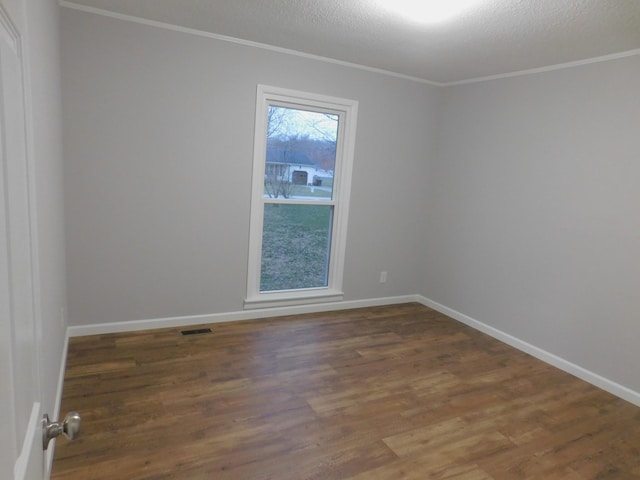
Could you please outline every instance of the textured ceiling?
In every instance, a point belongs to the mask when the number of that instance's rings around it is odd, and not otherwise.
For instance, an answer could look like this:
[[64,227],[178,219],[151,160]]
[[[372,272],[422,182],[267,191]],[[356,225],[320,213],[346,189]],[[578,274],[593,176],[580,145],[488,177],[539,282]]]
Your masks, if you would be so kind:
[[381,0],[75,0],[61,2],[61,6],[96,9],[272,46],[383,70],[436,83],[445,84],[574,62],[623,53],[640,54],[640,0],[483,0],[477,7],[446,23],[429,25],[409,21],[381,7]]

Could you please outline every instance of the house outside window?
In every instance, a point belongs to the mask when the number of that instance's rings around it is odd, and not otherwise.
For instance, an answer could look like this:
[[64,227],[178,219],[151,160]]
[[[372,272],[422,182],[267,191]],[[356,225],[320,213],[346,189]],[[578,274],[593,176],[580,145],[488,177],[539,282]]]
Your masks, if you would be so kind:
[[350,188],[354,150],[357,105],[355,101],[259,85],[257,93],[248,274],[245,308],[257,308],[341,300],[343,296],[342,285]]

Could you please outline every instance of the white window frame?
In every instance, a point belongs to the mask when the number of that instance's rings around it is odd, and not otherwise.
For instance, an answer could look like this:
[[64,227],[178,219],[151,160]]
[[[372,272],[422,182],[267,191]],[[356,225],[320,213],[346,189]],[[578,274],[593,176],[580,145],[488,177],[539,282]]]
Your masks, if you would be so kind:
[[[343,299],[343,278],[348,219],[355,141],[358,101],[264,85],[258,85],[257,90],[252,189],[248,267],[247,293],[244,304],[245,309],[299,305],[314,303],[338,301]],[[319,201],[315,200],[264,199],[265,160],[267,141],[268,106],[274,104],[282,106],[303,109],[316,109],[339,115],[337,150],[333,184],[333,199]],[[260,275],[261,265],[264,203],[327,205],[333,206],[333,219],[329,263],[328,286],[313,288],[268,292],[260,292]]]

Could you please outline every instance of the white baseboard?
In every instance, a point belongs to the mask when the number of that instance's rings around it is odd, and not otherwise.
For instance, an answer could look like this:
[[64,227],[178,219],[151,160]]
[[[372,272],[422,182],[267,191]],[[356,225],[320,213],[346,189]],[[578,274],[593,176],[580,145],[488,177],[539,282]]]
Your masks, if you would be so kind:
[[[67,331],[67,337],[84,336],[90,335],[186,326],[247,320],[270,317],[378,306],[414,302],[418,302],[541,360],[640,407],[640,393],[599,375],[569,361],[443,305],[421,295],[404,295],[406,296],[387,297],[361,300],[305,305],[290,307],[282,307],[200,315],[172,317],[69,327]],[[59,398],[61,398],[64,369],[63,363],[59,383]],[[65,344],[65,360],[67,344]]]
[[184,326],[238,321],[281,316],[369,307],[414,302],[419,301],[417,295],[408,295],[404,296],[388,297],[351,301],[345,301],[285,307],[264,308],[222,313],[162,318],[98,324],[82,326],[72,326],[68,328],[68,336],[70,337],[143,330],[161,328],[180,327]]
[[626,387],[599,375],[569,361],[479,321],[459,312],[420,295],[417,295],[416,301],[465,324],[545,362],[602,389],[640,407],[640,393]]

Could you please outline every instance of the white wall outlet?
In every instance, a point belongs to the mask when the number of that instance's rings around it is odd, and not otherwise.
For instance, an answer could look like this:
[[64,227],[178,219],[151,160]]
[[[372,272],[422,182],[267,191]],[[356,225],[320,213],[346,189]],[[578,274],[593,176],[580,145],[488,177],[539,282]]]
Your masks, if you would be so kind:
[[382,271],[380,274],[379,282],[382,283],[386,283],[387,279],[387,273],[386,271]]

